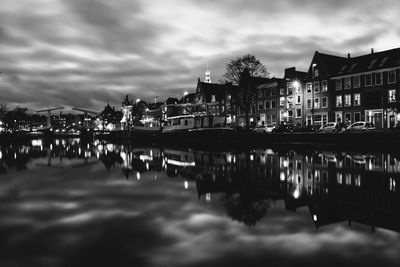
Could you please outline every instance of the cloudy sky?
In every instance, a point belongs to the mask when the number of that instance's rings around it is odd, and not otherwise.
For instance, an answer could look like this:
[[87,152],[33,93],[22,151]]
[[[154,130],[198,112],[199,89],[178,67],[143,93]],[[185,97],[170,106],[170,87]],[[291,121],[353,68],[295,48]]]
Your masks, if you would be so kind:
[[22,105],[34,108],[60,106],[74,106],[100,110],[109,99],[110,104],[118,106],[125,95],[154,102],[154,97],[163,100],[170,96],[179,97],[186,90],[191,91],[195,89],[197,77],[203,77],[207,66],[212,72],[212,80],[218,82],[221,78],[227,62],[231,59],[246,53],[252,53],[263,62],[272,76],[282,76],[284,68],[294,66],[301,70],[306,70],[315,50],[345,56],[350,52],[353,56],[368,53],[371,47],[378,51],[399,47],[400,30],[396,27],[399,23],[400,3],[395,0],[281,0],[219,0],[152,0],[15,0],[2,2],[0,12],[0,104]]

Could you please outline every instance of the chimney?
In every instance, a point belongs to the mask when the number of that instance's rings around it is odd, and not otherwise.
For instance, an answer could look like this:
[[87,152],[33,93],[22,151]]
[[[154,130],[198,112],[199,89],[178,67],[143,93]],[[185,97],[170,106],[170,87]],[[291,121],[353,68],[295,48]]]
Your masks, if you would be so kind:
[[374,54],[374,50],[375,49],[371,48],[371,54]]
[[351,54],[349,52],[348,54],[348,58],[350,59],[351,58]]

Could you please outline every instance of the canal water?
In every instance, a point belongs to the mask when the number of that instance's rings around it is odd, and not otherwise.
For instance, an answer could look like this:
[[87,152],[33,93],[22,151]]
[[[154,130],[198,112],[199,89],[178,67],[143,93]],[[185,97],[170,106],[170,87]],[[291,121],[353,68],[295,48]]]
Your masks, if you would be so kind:
[[400,266],[400,154],[386,153],[272,147],[202,150],[196,149],[107,143],[103,141],[84,143],[77,139],[61,139],[50,142],[34,140],[24,144],[2,144],[0,151],[0,266],[298,266],[378,266]]

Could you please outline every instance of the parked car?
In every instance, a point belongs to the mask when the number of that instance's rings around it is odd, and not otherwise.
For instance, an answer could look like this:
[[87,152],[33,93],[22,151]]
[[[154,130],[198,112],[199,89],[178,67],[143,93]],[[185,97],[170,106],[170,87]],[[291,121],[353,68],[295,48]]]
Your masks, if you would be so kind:
[[260,126],[255,129],[255,132],[260,133],[269,133],[273,131],[274,128],[275,130],[275,126],[273,125],[262,125],[264,126]]
[[333,122],[329,122],[319,128],[319,132],[340,132],[344,131],[347,127],[348,126],[344,123]]
[[360,121],[352,124],[344,131],[347,132],[365,132],[369,131],[374,130],[376,129],[374,125],[373,124],[369,122]]
[[296,132],[314,132],[316,127],[317,126],[311,125],[306,125],[308,126],[299,127],[295,127],[293,131]]
[[294,128],[293,125],[287,124],[279,124],[281,125],[277,125],[272,131],[272,133],[278,133],[293,132]]

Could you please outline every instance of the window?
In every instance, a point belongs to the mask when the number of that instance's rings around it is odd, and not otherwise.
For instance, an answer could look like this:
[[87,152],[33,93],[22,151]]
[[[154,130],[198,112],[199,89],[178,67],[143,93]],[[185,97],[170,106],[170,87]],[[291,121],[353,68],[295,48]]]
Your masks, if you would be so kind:
[[382,83],[382,72],[378,72],[380,73],[375,73],[375,84],[377,85],[381,85]]
[[319,75],[319,69],[315,68],[317,69],[314,69],[314,77],[318,77]]
[[396,72],[394,69],[393,71],[389,71],[388,74],[388,83],[389,83],[391,84],[396,82]]
[[350,89],[351,87],[351,77],[348,77],[344,78],[344,89]]
[[351,113],[345,113],[345,123],[347,124],[351,124]]
[[276,122],[276,114],[272,114],[271,118],[272,122],[271,124],[275,124]]
[[322,117],[322,125],[326,124],[328,121],[328,115],[327,114],[323,114]]
[[271,109],[277,108],[276,107],[276,102],[277,101],[273,100],[271,102]]
[[212,95],[211,98],[211,102],[213,102],[211,103],[216,102],[216,98],[215,95]]
[[314,107],[315,109],[319,109],[320,107],[320,98],[315,98],[314,101]]
[[270,101],[266,101],[265,104],[265,109],[269,109],[270,107]]
[[360,93],[356,93],[355,95],[354,93],[354,101],[353,99],[354,106],[360,106],[361,102],[361,100]]
[[296,99],[296,104],[301,104],[301,97],[299,94]]
[[360,76],[354,76],[353,79],[353,87],[355,88],[359,88],[360,86]]
[[396,102],[396,90],[394,89],[390,90],[388,90],[388,101],[389,103],[393,103]]
[[276,90],[277,89],[273,88],[271,90],[271,96],[276,96]]
[[287,94],[290,95],[292,94],[293,90],[293,83],[292,82],[288,82],[287,85]]
[[258,110],[260,110],[264,109],[264,102],[262,101],[258,101]]
[[361,113],[359,112],[355,112],[354,115],[354,122],[362,121],[361,120]]
[[258,98],[263,98],[264,97],[263,90],[264,89],[259,89],[258,92]]
[[336,88],[335,86],[336,90],[341,90],[342,88],[342,79],[336,79]]
[[342,107],[342,96],[340,95],[338,96],[336,96],[336,107]]
[[327,108],[328,106],[328,97],[322,97],[322,108]]
[[345,97],[345,104],[343,105],[347,106],[351,106],[351,95],[350,94],[346,94]]
[[302,91],[302,87],[300,83],[299,84],[297,87],[297,88],[296,92],[301,93]]
[[286,89],[282,88],[280,90],[280,95],[285,95],[285,90]]
[[375,64],[377,60],[378,59],[373,59],[370,64],[368,68],[369,69],[371,69]]
[[323,81],[322,82],[322,91],[327,91],[328,89],[328,84],[326,80],[325,80]]
[[336,122],[340,123],[341,121],[342,123],[342,113],[341,112],[337,112],[335,118],[336,116]]
[[307,83],[306,85],[306,89],[307,93],[311,93],[312,91],[312,83]]
[[319,82],[314,82],[314,92],[317,93],[320,91],[319,84]]
[[365,86],[372,86],[372,74],[366,74],[365,77]]
[[285,102],[285,97],[280,97],[280,106],[284,106]]
[[306,107],[307,109],[311,109],[312,107],[312,100],[311,99],[307,99],[307,103]]
[[231,100],[231,95],[230,94],[226,94],[228,95],[226,96],[227,100]]
[[308,114],[306,122],[308,126],[309,125],[312,125],[312,117],[313,116],[309,115]]
[[301,118],[301,114],[302,115],[301,109],[296,109],[296,118]]

